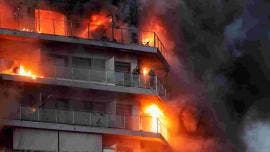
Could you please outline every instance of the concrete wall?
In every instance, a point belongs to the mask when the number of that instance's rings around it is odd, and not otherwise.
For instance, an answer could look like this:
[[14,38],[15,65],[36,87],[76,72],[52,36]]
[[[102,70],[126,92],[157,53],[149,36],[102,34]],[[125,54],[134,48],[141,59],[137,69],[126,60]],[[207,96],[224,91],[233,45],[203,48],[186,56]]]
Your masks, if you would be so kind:
[[[44,45],[42,48],[43,54],[44,55],[46,56],[47,53],[50,53],[62,55],[69,56],[69,61],[73,57],[89,58],[96,59],[103,59],[108,63],[111,65],[106,65],[106,70],[114,70],[114,61],[117,61],[130,63],[131,67],[131,70],[135,68],[137,66],[138,62],[138,56],[133,54],[127,53],[121,53],[113,51],[107,48],[108,49],[101,50],[89,47],[77,46],[73,45],[67,46],[61,46],[61,44],[57,45],[47,46]],[[71,66],[70,64],[67,66]]]
[[59,136],[57,131],[42,130],[36,129],[15,128],[13,135],[13,148],[17,150],[27,150],[50,151],[58,151],[58,147],[60,151],[71,152],[77,151],[84,152],[101,152],[102,150],[102,135],[95,134],[81,133],[69,132],[59,131]]
[[64,132],[60,132],[60,151],[71,152],[76,152],[74,151],[81,152],[102,152],[102,136],[100,135],[90,134],[82,133]]
[[29,129],[25,129],[15,128],[13,135],[13,148],[16,150],[31,150],[50,151],[57,151],[58,147],[58,136],[56,131],[40,130]]

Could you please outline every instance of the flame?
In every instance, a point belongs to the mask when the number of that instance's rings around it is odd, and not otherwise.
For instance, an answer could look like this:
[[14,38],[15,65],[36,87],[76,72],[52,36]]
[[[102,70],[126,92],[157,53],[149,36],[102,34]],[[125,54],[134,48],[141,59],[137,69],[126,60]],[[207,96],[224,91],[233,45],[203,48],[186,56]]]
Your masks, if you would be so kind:
[[94,14],[90,16],[90,31],[92,32],[98,30],[99,28],[103,28],[107,26],[111,26],[112,22],[112,17],[107,14],[104,12],[101,12]]
[[143,32],[142,35],[142,44],[146,46],[155,46],[155,43],[154,45],[155,41],[155,37],[153,32]]
[[148,68],[146,67],[144,67],[142,71],[143,75],[146,76],[149,72]]
[[152,117],[151,120],[152,118],[151,123],[151,131],[154,132],[158,132],[159,130],[158,125],[159,127],[159,122],[161,118],[163,115],[163,113],[157,105],[153,104],[151,105],[147,107],[146,106],[145,113],[150,115]]
[[18,71],[18,75],[29,77],[33,78],[31,79],[35,79],[38,77],[29,70],[26,70],[24,66],[20,65]]
[[36,31],[39,33],[51,34],[60,35],[65,35],[66,33],[66,18],[64,14],[54,11],[37,9],[36,8],[35,13]]

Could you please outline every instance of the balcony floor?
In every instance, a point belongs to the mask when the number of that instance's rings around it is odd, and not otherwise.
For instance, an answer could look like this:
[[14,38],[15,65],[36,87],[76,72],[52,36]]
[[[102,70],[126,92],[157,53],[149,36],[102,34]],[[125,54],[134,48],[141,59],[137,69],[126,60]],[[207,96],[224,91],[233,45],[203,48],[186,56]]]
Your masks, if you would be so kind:
[[169,68],[169,64],[168,63],[161,53],[158,48],[154,47],[150,47],[136,44],[124,44],[115,42],[103,41],[87,39],[80,38],[76,37],[65,36],[46,34],[40,33],[30,32],[15,30],[0,28],[0,38],[9,39],[17,39],[21,40],[21,39],[29,41],[43,40],[44,41],[54,41],[66,43],[70,43],[87,45],[101,47],[109,48],[113,48],[117,49],[121,51],[125,51],[137,53],[145,53],[156,54],[158,58],[160,58],[163,63]]
[[151,89],[139,88],[135,87],[119,86],[111,84],[107,84],[94,82],[90,82],[77,80],[66,79],[50,78],[39,78],[33,79],[29,77],[27,77],[16,75],[0,74],[2,80],[6,80],[13,81],[31,83],[37,83],[42,84],[53,85],[62,86],[79,88],[90,89],[108,91],[114,92],[131,93],[137,94],[152,95],[158,95]]
[[16,120],[12,120],[0,119],[0,124],[3,125],[16,127],[33,128],[39,129],[54,130],[68,131],[75,132],[94,133],[102,134],[106,134],[122,136],[126,136],[140,139],[141,140],[148,140],[162,142],[166,145],[166,140],[164,139],[160,133],[154,133],[142,131],[137,131],[124,129],[110,128],[93,127],[89,126],[72,125],[66,124],[53,123],[41,122],[28,121]]

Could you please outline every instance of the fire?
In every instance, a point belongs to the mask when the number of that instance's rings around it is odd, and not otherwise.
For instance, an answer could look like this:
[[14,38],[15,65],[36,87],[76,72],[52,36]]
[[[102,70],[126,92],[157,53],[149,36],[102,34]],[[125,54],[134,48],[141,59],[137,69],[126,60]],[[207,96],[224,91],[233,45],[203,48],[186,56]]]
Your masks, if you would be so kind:
[[163,117],[163,113],[157,105],[153,104],[151,105],[147,107],[146,106],[145,113],[150,115],[152,120],[151,121],[151,131],[154,132],[158,132],[159,130],[159,123],[161,118]]
[[66,33],[66,18],[64,14],[55,11],[45,10],[35,9],[35,13],[36,31],[39,33],[51,34],[60,35],[65,35]]
[[143,75],[146,76],[147,75],[149,71],[147,67],[144,67],[142,71]]
[[32,79],[36,79],[38,77],[29,70],[26,70],[24,66],[20,65],[18,69],[17,74],[22,76],[31,77]]
[[112,17],[107,14],[104,12],[101,12],[94,14],[90,16],[90,30],[91,32],[95,31],[100,28],[103,28],[107,26],[111,26],[112,22]]
[[142,44],[146,46],[155,46],[155,43],[154,45],[155,41],[155,37],[153,32],[143,32],[142,35]]

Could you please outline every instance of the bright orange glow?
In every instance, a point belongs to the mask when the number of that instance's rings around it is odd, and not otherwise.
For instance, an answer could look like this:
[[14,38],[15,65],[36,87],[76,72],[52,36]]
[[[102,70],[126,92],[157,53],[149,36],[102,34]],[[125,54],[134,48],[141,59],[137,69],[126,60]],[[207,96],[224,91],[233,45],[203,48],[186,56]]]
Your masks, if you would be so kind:
[[149,71],[148,68],[144,67],[142,71],[143,75],[146,76],[147,75]]
[[151,105],[147,107],[146,106],[145,113],[150,115],[152,120],[151,121],[151,131],[154,132],[158,132],[159,130],[159,122],[161,118],[163,115],[162,111],[160,109],[157,105],[153,104]]
[[100,28],[102,28],[107,27],[112,25],[112,17],[107,14],[104,12],[100,12],[95,14],[94,14],[90,16],[90,31],[92,32],[98,30]]
[[46,10],[41,10],[37,9],[36,8],[35,13],[36,31],[39,33],[53,34],[58,35],[65,35],[66,31],[66,18],[64,14],[58,12]]
[[155,41],[154,34],[153,32],[142,32],[142,44],[146,46],[155,46],[155,43],[154,45]]
[[31,79],[35,79],[38,77],[29,70],[26,70],[24,66],[20,65],[18,71],[18,75],[29,77],[33,78]]

